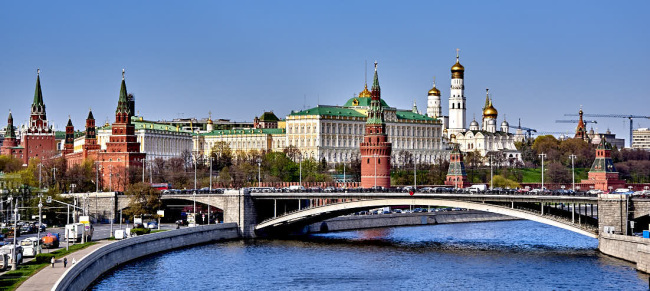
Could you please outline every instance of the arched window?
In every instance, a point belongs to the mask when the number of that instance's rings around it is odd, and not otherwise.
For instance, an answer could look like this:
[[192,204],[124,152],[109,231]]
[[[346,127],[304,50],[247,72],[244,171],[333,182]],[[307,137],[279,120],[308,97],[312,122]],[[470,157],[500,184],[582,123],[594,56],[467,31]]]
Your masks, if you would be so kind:
[[379,164],[381,163],[381,159],[379,157],[377,160],[378,165]]
[[367,164],[369,164],[369,157],[367,160]]

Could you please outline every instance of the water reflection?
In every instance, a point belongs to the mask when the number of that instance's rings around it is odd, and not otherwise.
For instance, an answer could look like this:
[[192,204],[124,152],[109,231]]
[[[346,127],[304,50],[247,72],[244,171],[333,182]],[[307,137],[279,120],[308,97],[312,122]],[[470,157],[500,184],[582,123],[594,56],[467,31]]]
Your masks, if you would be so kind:
[[[401,289],[424,290],[438,289],[513,290],[647,290],[647,276],[635,271],[632,264],[601,255],[596,251],[597,240],[530,221],[508,221],[483,223],[436,225],[379,229],[323,234],[284,240],[235,241],[201,246],[166,253],[129,264],[108,275],[94,286],[93,290],[200,290],[232,288],[236,290],[351,290],[386,290]],[[142,284],[145,277],[147,284]]]

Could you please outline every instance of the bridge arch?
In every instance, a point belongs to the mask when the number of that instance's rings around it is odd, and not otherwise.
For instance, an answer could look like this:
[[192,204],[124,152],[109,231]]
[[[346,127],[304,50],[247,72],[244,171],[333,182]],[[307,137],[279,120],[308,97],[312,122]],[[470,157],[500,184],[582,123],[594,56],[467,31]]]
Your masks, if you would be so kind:
[[594,238],[598,238],[598,235],[583,228],[578,225],[566,223],[542,216],[512,208],[486,203],[461,201],[445,199],[437,199],[433,198],[429,199],[392,198],[390,199],[380,199],[360,200],[304,209],[263,221],[255,226],[255,231],[266,231],[276,227],[288,226],[294,224],[307,224],[364,210],[381,207],[390,206],[417,205],[443,206],[476,210],[500,214],[533,221],[561,228]]

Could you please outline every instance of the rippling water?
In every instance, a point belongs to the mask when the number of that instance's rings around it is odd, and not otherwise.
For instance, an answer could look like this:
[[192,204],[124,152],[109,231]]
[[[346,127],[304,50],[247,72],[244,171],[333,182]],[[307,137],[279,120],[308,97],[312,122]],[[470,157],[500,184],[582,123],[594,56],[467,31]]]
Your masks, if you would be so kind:
[[424,290],[447,289],[508,290],[648,290],[648,276],[635,271],[633,264],[604,256],[597,252],[597,240],[560,229],[529,221],[494,222],[438,225],[377,229],[324,234],[285,240],[259,240],[247,242],[237,241],[218,243],[178,250],[147,258],[128,264],[108,274],[93,286],[93,290],[359,290]]

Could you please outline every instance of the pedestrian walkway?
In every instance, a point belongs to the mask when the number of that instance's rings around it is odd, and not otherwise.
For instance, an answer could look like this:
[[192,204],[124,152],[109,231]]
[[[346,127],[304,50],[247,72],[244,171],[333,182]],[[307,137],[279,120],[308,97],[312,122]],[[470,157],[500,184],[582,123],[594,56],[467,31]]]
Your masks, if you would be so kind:
[[63,257],[56,260],[54,269],[49,265],[31,277],[18,287],[19,291],[51,290],[54,285],[67,269],[72,266],[73,257],[78,262],[88,254],[101,247],[102,247],[115,241],[100,241],[96,244],[68,255],[67,254],[68,264],[67,268],[64,268],[63,263]]

